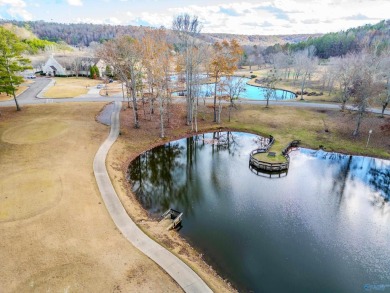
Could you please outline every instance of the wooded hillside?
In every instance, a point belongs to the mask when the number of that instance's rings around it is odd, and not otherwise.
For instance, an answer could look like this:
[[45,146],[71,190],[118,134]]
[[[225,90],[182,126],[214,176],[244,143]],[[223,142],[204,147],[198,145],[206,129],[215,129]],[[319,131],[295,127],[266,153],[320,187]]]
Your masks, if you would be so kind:
[[311,46],[315,47],[315,56],[326,59],[330,57],[343,56],[349,53],[358,53],[365,49],[369,49],[374,51],[378,54],[390,46],[390,20],[385,20],[373,25],[369,24],[355,28],[353,28],[343,31],[332,33],[328,33],[320,37],[315,38],[311,37],[304,41],[294,44],[284,44],[280,43],[268,48],[268,50],[277,53],[277,51],[297,51],[305,49]]
[[[145,31],[145,27],[139,26],[104,25],[80,23],[74,24],[68,24],[39,21],[16,21],[0,20],[0,23],[11,23],[19,27],[27,27],[33,33],[43,40],[47,40],[55,42],[63,41],[70,45],[77,46],[88,46],[92,42],[102,42],[105,40],[113,39],[115,36],[128,35],[138,39],[142,37]],[[214,43],[217,41],[237,39],[241,45],[256,45],[262,47],[270,46],[276,43],[280,44],[301,42],[306,40],[310,37],[315,37],[320,35],[299,34],[301,35],[281,35],[277,36],[255,35],[239,35],[229,34],[207,33],[201,33],[199,38],[209,43]],[[173,43],[176,37],[173,33],[169,37]]]
[[[208,43],[214,43],[218,41],[235,39],[245,48],[260,47],[267,48],[264,54],[272,54],[280,52],[297,51],[307,48],[311,46],[315,47],[315,54],[320,58],[327,58],[335,56],[342,56],[350,52],[359,52],[365,48],[373,48],[380,51],[389,47],[390,33],[390,20],[384,20],[374,25],[368,24],[364,26],[349,29],[345,31],[323,34],[280,35],[276,36],[256,35],[245,35],[210,33],[201,33],[198,38]],[[142,26],[102,25],[81,23],[69,24],[39,21],[16,21],[0,20],[0,24],[9,23],[21,28],[25,28],[42,40],[52,41],[57,43],[62,42],[75,46],[88,46],[93,42],[101,43],[106,40],[112,39],[116,36],[129,35],[136,39],[140,39],[144,35],[147,28]],[[177,43],[176,35],[171,31],[167,29],[167,38],[169,43]]]

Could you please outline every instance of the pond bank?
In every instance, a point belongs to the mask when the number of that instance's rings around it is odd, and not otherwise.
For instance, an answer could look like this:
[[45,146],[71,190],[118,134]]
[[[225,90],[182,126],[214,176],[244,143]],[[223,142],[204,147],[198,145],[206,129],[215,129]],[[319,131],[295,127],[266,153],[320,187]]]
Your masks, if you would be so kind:
[[[129,162],[135,158],[141,153],[157,145],[165,143],[168,139],[158,139],[158,120],[154,121],[141,120],[141,129],[132,129],[132,111],[128,109],[121,114],[122,134],[114,145],[108,156],[107,167],[112,180],[124,206],[134,221],[150,236],[182,258],[210,285],[213,290],[220,292],[229,292],[234,290],[224,281],[204,262],[203,257],[197,252],[176,233],[166,233],[165,229],[158,227],[156,219],[150,218],[147,213],[140,205],[133,194],[129,190],[129,186],[125,176]],[[343,141],[347,136],[342,133],[349,133],[348,124],[339,122],[339,111],[331,111],[319,112],[315,110],[294,109],[272,106],[269,110],[261,106],[240,106],[239,110],[233,112],[232,123],[224,122],[220,125],[210,122],[212,118],[211,108],[206,114],[206,120],[199,122],[200,132],[222,129],[232,129],[263,134],[273,133],[283,146],[294,138],[302,138],[305,146],[311,145],[315,149],[320,143],[330,149],[335,150],[337,146],[347,145],[348,140]],[[170,140],[193,135],[185,125],[183,105],[174,105],[175,119],[171,121],[171,126],[167,131]],[[330,117],[335,118],[335,125],[328,123],[331,133],[324,133],[322,138],[323,119],[330,119]],[[362,148],[349,148],[350,153],[358,153],[365,148],[365,140],[353,141]],[[379,151],[383,145],[377,136],[372,141]],[[331,138],[338,135],[336,134],[341,132],[340,141],[335,144]],[[222,121],[227,121],[226,112],[222,112]],[[286,123],[286,121],[294,121],[294,123]],[[371,150],[365,150],[372,154]]]
[[[144,153],[131,164],[129,171],[133,189],[143,207],[153,214],[158,214],[170,207],[177,208],[186,215],[180,234],[202,251],[213,266],[224,276],[234,281],[240,291],[284,292],[293,286],[299,291],[312,291],[319,288],[327,288],[329,292],[338,292],[342,288],[349,288],[348,292],[355,292],[359,287],[359,281],[376,277],[375,273],[366,271],[370,266],[368,259],[373,251],[377,251],[388,232],[386,221],[386,212],[389,208],[385,201],[389,191],[385,184],[390,178],[390,162],[366,157],[359,157],[302,149],[291,154],[292,160],[288,176],[274,180],[257,176],[251,172],[245,159],[249,151],[257,146],[256,136],[237,132],[217,132],[174,141]],[[378,263],[378,278],[386,277],[389,258],[383,260],[380,251],[372,256]],[[356,221],[365,223],[366,228],[378,226],[378,233],[374,232],[376,241],[367,242],[361,225],[353,225]],[[346,279],[351,280],[348,286],[340,280],[338,273],[334,271],[333,263],[342,268],[353,267],[342,272]],[[363,261],[356,257],[353,250],[347,248],[351,243],[351,238]],[[337,227],[337,233],[327,233],[330,227]],[[323,273],[327,275],[327,285],[323,284]],[[339,255],[347,255],[348,259],[340,259]],[[300,270],[298,275],[287,273]],[[306,282],[301,282],[301,275],[305,276]],[[363,268],[356,272],[355,267]],[[277,284],[276,279],[284,280]],[[374,198],[375,208],[371,205]],[[360,208],[356,210],[356,201]]]

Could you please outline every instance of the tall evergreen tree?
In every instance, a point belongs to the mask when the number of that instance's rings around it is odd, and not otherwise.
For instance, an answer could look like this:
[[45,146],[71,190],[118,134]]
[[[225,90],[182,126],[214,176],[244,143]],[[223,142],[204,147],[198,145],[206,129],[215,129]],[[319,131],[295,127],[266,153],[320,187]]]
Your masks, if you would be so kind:
[[27,69],[32,68],[29,66],[30,60],[23,57],[22,54],[26,49],[26,45],[19,40],[15,34],[1,27],[0,28],[0,92],[6,93],[10,95],[13,95],[17,110],[17,112],[21,110],[16,98],[15,91],[19,85],[23,82],[23,77],[17,74]]

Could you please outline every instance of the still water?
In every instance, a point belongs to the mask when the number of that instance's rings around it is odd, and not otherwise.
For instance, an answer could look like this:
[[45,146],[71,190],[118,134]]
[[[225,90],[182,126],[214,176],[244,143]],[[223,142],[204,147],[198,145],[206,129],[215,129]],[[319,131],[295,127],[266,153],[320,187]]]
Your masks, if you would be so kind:
[[[250,79],[244,79],[243,89],[239,97],[242,98],[254,100],[265,100],[266,93],[263,87],[252,86],[245,83]],[[286,100],[295,99],[296,97],[294,93],[287,91],[278,89],[274,91],[273,96],[269,99],[274,100]],[[199,91],[200,91],[199,96],[202,97],[208,97],[213,95],[215,88],[215,82],[210,84],[201,84]],[[233,83],[237,83],[240,78],[238,77],[232,77]],[[221,81],[223,82],[226,78],[222,76]],[[222,94],[227,95],[226,91],[222,91]],[[175,92],[174,95],[179,95],[179,92]],[[171,81],[176,79],[171,77]],[[218,96],[221,92],[217,92]]]
[[257,145],[257,136],[243,133],[224,133],[217,134],[226,140],[226,145],[219,146],[213,143],[216,134],[206,134],[171,142],[144,153],[129,166],[129,178],[133,185],[133,190],[141,203],[153,216],[158,216],[170,207],[184,212],[183,228],[178,232],[201,252],[209,263],[223,276],[242,292],[366,292],[368,288],[379,286],[390,292],[390,206],[388,200],[390,196],[390,161],[366,157],[353,156],[303,149],[291,152],[290,169],[287,176],[273,179],[257,175],[248,168],[249,154]]

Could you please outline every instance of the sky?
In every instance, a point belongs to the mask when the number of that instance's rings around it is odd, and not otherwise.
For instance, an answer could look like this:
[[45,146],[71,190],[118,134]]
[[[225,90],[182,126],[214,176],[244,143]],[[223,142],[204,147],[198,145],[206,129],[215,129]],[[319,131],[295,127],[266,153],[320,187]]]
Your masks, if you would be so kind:
[[202,32],[209,33],[226,33],[254,35],[272,35],[334,32],[370,23],[374,24],[381,20],[390,18],[390,0],[283,0],[267,1],[259,0],[255,1],[249,0],[243,1],[229,0],[107,0],[0,0],[0,18],[10,20],[40,20],[64,23],[83,23],[125,25],[138,25],[170,28],[174,16],[183,13],[187,13],[198,16],[202,24]]

